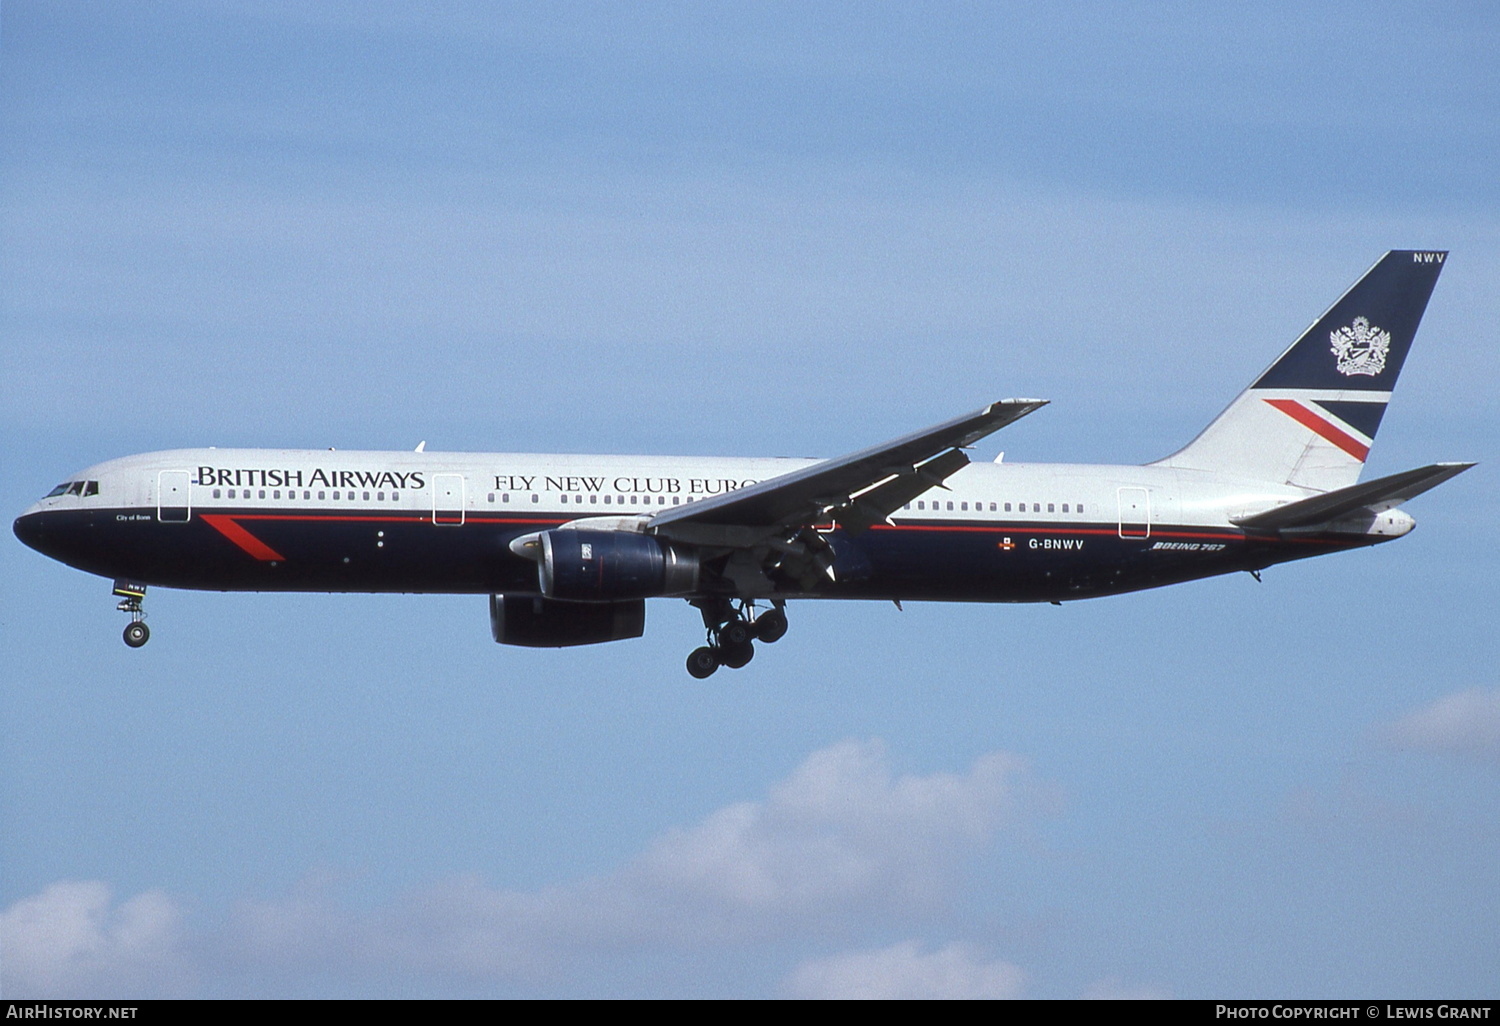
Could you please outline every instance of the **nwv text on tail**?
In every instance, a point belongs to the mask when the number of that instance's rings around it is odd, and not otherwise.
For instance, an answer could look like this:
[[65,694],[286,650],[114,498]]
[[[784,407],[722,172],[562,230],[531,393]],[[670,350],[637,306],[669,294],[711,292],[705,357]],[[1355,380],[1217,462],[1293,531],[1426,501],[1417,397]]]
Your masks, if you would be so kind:
[[1145,466],[973,463],[962,450],[1046,403],[1012,398],[884,444],[828,460],[697,458],[522,454],[189,449],[114,459],[74,474],[15,520],[14,531],[25,544],[75,567],[113,579],[132,647],[148,640],[142,602],[148,585],[215,590],[472,593],[489,595],[492,635],[503,644],[556,648],[639,637],[648,597],[683,597],[701,611],[708,639],[687,661],[695,677],[743,664],[787,630],[787,600],[822,598],[1057,603],[1168,584],[1388,541],[1411,531],[1414,521],[1399,506],[1473,464],[1440,463],[1361,483],[1359,476],[1447,254],[1430,250],[1387,253],[1193,441],[1167,458]]

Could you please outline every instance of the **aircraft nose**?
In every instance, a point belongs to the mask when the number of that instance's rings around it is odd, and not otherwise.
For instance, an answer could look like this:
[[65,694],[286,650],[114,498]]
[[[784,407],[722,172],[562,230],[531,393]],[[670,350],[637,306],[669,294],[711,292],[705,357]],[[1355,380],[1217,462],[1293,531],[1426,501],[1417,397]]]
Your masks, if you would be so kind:
[[20,541],[29,547],[39,551],[43,551],[43,541],[45,534],[45,529],[42,522],[42,515],[37,513],[27,513],[17,518],[13,524],[13,532]]

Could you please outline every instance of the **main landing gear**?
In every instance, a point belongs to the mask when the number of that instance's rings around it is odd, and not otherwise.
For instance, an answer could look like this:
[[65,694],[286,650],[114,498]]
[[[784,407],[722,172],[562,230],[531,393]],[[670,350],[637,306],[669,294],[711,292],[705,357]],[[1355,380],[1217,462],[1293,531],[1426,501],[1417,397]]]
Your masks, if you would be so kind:
[[150,630],[144,621],[145,615],[141,604],[146,592],[146,586],[123,580],[115,580],[112,594],[122,598],[116,609],[130,614],[132,619],[123,631],[123,639],[126,645],[132,648],[138,648],[146,644],[150,637]]
[[743,668],[753,658],[755,639],[769,645],[784,636],[788,628],[784,600],[772,600],[773,608],[755,616],[753,603],[741,600],[736,604],[727,599],[693,600],[702,614],[709,643],[692,651],[687,660],[687,669],[691,676],[700,679],[709,678],[721,665],[733,669]]

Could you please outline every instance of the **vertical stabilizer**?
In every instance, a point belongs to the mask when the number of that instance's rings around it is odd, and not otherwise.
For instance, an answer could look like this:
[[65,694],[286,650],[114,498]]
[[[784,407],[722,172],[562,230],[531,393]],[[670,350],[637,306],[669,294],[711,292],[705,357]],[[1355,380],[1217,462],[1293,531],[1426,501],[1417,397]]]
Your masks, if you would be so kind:
[[1189,445],[1155,465],[1213,472],[1233,477],[1283,483],[1325,491],[1356,483],[1447,253],[1443,251],[1392,251],[1388,252]]

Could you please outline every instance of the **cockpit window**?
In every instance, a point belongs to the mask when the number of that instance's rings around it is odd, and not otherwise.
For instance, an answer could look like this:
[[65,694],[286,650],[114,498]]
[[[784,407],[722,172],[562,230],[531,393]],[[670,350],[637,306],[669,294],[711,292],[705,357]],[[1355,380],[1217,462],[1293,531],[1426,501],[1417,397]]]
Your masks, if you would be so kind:
[[66,482],[58,485],[44,497],[49,498],[65,495],[74,495],[84,497],[93,496],[99,494],[99,482],[95,480]]

